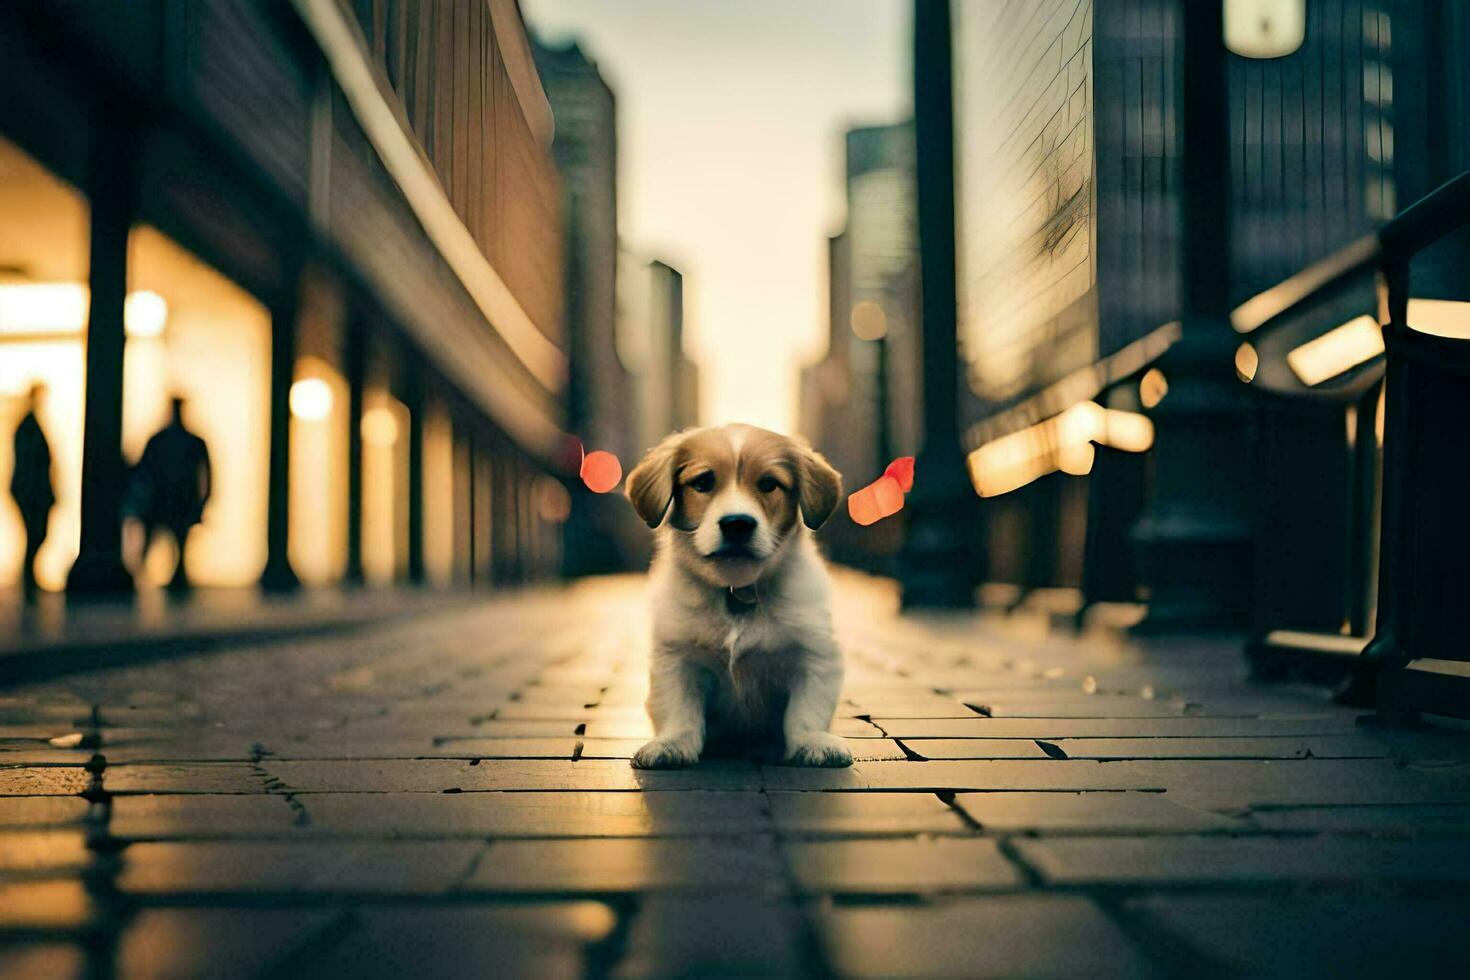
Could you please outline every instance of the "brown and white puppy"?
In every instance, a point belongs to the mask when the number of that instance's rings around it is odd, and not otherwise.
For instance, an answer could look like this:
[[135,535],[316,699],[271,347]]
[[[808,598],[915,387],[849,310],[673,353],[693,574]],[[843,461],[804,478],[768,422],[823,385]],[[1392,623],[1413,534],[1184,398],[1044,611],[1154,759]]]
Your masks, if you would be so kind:
[[657,736],[637,751],[631,765],[640,768],[678,767],[696,762],[710,739],[734,739],[753,744],[780,737],[789,763],[819,766],[850,766],[851,753],[829,730],[842,681],[844,666],[831,629],[828,576],[812,534],[836,508],[841,494],[841,476],[815,451],[796,440],[746,424],[689,430],[670,436],[651,451],[628,476],[627,495],[641,518],[658,533],[650,575],[654,634],[648,708]]

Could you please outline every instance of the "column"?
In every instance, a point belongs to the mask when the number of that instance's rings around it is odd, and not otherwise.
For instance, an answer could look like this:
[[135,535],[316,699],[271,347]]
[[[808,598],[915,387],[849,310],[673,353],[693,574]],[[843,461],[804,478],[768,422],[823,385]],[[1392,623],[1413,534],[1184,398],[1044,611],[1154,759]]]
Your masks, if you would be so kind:
[[347,585],[363,585],[363,394],[368,373],[368,324],[356,310],[347,318],[347,334],[343,339],[343,367],[347,380],[347,567],[342,577]]
[[424,474],[423,464],[425,401],[421,368],[412,352],[405,351],[404,388],[405,400],[409,413],[408,456],[408,581],[414,584],[423,584],[426,577],[424,555]]
[[1138,602],[1137,581],[1129,544],[1129,531],[1137,521],[1144,501],[1148,461],[1145,455],[1099,446],[1095,450],[1094,468],[1088,479],[1088,500],[1083,575],[1083,592],[1085,607],[1100,602]]
[[1058,567],[1061,498],[1064,491],[1063,483],[1077,478],[1059,472],[1046,475],[1015,492],[1021,495],[1027,516],[1027,532],[1024,561],[1025,573],[1022,585],[1026,592],[1061,585]]
[[347,546],[347,563],[344,577],[347,584],[360,585],[364,580],[362,547],[363,459],[362,425],[368,338],[368,326],[361,314],[354,311],[347,323],[344,355],[346,379],[349,391],[348,406]]
[[496,471],[498,463],[488,443],[482,439],[475,445],[473,475],[475,496],[474,501],[474,574],[477,582],[488,585],[494,584],[498,579],[501,552],[497,545],[499,531],[495,527],[497,502]]
[[86,347],[86,382],[82,458],[82,486],[80,552],[68,576],[67,591],[74,595],[129,595],[134,583],[121,558],[121,505],[128,474],[121,450],[123,401],[124,309],[127,287],[127,246],[135,214],[137,191],[137,138],[126,122],[99,117],[94,133],[89,190],[91,210],[89,323]]
[[923,379],[922,447],[916,463],[916,483],[906,502],[905,542],[898,567],[904,607],[968,607],[972,605],[983,559],[979,543],[980,506],[969,480],[959,435],[958,406],[959,368],[956,325],[953,109],[950,3],[946,0],[916,0],[914,7],[914,84]]
[[1157,430],[1149,499],[1133,533],[1141,579],[1150,591],[1149,613],[1141,628],[1146,633],[1198,627],[1240,627],[1246,625],[1252,588],[1249,462],[1244,388],[1234,374],[1233,353],[1239,341],[1229,324],[1230,250],[1229,105],[1221,5],[1217,3],[1180,4],[1184,41],[1181,129],[1182,338],[1156,363],[1168,380],[1168,393],[1150,413]]
[[476,545],[477,521],[476,459],[472,440],[465,435],[462,423],[457,418],[454,422],[455,522],[455,547],[457,579],[459,584],[474,586],[478,577],[476,564],[478,557]]
[[290,565],[288,554],[289,524],[290,415],[289,394],[294,375],[299,297],[299,284],[296,270],[288,268],[286,285],[271,304],[272,336],[270,391],[270,430],[268,490],[267,561],[261,580],[262,589],[273,592],[288,592],[297,589],[300,583]]
[[493,578],[497,584],[517,581],[519,575],[518,546],[517,538],[518,520],[515,480],[515,462],[511,454],[502,448],[493,454],[491,465],[491,563]]

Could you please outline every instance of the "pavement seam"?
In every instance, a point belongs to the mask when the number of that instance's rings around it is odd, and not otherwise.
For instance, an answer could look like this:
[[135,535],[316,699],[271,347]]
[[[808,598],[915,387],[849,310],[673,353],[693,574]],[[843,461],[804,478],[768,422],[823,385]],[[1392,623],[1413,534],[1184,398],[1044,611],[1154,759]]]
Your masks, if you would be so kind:
[[793,911],[798,925],[797,942],[797,955],[804,975],[822,980],[838,975],[827,955],[820,928],[813,913],[822,900],[804,894],[781,840],[776,824],[769,790],[763,782],[757,791],[763,803],[764,815],[769,822],[773,847],[787,893],[786,897]]
[[1041,875],[1019,852],[1015,846],[1013,836],[1007,835],[996,838],[997,849],[1017,870],[1025,886],[1032,889],[1045,890],[1045,882]]
[[249,764],[253,775],[260,779],[267,795],[277,796],[283,799],[293,815],[293,826],[304,827],[311,825],[310,813],[303,800],[299,798],[297,793],[282,780],[260,764],[272,754],[263,744],[259,742],[252,744]]
[[127,897],[117,887],[117,878],[123,863],[122,851],[125,845],[112,836],[110,829],[112,814],[112,795],[105,787],[107,761],[103,752],[104,744],[100,706],[93,705],[85,728],[87,737],[97,748],[85,766],[89,776],[88,788],[80,795],[90,803],[85,819],[85,843],[94,858],[81,874],[84,887],[93,907],[93,912],[84,928],[84,943],[87,958],[86,971],[89,976],[113,976],[116,972],[116,956],[122,933],[133,911]]
[[929,758],[916,751],[906,744],[904,740],[893,736],[892,740],[897,744],[899,748],[905,755],[907,761],[928,762]]
[[496,841],[492,838],[482,838],[483,846],[473,854],[465,869],[445,891],[452,893],[461,892],[472,879],[477,872],[485,856],[495,845]]

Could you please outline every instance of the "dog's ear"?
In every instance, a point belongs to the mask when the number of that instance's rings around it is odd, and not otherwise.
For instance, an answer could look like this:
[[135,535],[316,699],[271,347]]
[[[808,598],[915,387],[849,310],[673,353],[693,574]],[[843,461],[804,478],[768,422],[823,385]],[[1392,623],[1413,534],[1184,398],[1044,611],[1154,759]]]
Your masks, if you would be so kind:
[[798,472],[798,502],[804,524],[813,531],[820,528],[827,520],[835,509],[841,497],[842,481],[841,475],[818,453],[807,445],[796,443],[796,460]]
[[673,464],[677,449],[681,441],[680,436],[670,436],[649,451],[634,469],[629,473],[626,483],[626,494],[640,518],[651,528],[658,528],[673,498],[674,484]]

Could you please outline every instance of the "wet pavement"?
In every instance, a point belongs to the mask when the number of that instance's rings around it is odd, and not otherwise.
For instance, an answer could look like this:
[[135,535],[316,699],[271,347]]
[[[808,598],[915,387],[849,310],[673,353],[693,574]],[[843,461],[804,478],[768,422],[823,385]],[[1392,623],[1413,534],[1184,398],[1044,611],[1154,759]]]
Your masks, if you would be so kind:
[[1237,644],[1197,638],[1133,646],[1110,634],[1047,631],[1045,617],[898,617],[888,584],[843,577],[837,613],[850,671],[836,726],[859,760],[848,770],[804,770],[733,757],[674,772],[634,772],[626,761],[648,733],[641,579],[608,579],[530,593],[357,630],[73,676],[0,692],[0,976],[401,975],[696,976],[726,975],[1085,976],[1456,973],[1470,965],[1463,937],[1470,880],[1470,732],[1383,729],[1313,689],[1248,684]]

